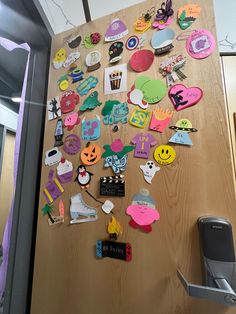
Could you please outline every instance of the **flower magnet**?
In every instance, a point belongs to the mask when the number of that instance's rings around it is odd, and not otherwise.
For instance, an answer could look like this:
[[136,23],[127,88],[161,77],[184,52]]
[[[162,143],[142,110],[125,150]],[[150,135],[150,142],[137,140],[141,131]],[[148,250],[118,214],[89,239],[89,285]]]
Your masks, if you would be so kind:
[[164,2],[161,4],[161,8],[158,9],[157,12],[155,20],[152,25],[154,29],[155,28],[158,28],[159,30],[163,30],[173,22],[173,20],[171,17],[174,13],[173,9],[172,8],[172,0],[166,0],[166,2]]

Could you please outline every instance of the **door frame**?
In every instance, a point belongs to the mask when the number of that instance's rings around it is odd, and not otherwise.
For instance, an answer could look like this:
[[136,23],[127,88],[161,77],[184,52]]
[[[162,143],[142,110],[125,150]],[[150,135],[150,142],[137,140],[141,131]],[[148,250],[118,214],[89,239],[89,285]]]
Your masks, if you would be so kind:
[[7,132],[11,133],[16,134],[16,131],[8,127],[1,124],[0,125],[0,177],[1,179],[2,166],[4,151],[5,144],[5,140]]

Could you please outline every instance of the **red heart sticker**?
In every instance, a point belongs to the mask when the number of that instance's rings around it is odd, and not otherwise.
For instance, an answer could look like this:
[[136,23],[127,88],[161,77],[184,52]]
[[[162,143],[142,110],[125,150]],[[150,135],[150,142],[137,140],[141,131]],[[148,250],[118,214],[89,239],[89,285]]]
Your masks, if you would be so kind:
[[201,88],[197,87],[190,87],[188,88],[182,84],[176,84],[170,88],[168,95],[176,110],[176,111],[180,111],[181,110],[194,105],[198,103],[201,99],[203,95],[203,92]]
[[137,51],[131,56],[130,63],[130,67],[136,72],[143,72],[148,70],[152,64],[154,60],[154,54],[152,51],[145,49]]

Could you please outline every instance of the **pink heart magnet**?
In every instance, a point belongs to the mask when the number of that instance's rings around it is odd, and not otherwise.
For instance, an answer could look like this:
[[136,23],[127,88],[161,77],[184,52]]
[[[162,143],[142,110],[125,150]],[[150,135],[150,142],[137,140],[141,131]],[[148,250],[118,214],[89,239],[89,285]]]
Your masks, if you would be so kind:
[[177,84],[173,86],[170,89],[168,94],[170,99],[176,110],[177,111],[179,111],[194,105],[198,103],[201,99],[203,95],[203,92],[201,88],[197,87],[187,87],[182,84]]

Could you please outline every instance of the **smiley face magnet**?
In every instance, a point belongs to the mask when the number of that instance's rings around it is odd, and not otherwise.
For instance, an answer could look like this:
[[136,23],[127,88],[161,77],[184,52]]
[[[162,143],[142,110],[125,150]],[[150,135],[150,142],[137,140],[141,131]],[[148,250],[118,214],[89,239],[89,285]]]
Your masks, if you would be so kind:
[[161,145],[156,148],[154,152],[154,157],[157,162],[161,165],[166,165],[170,164],[175,160],[176,156],[176,152],[173,147],[172,147],[168,145]]

